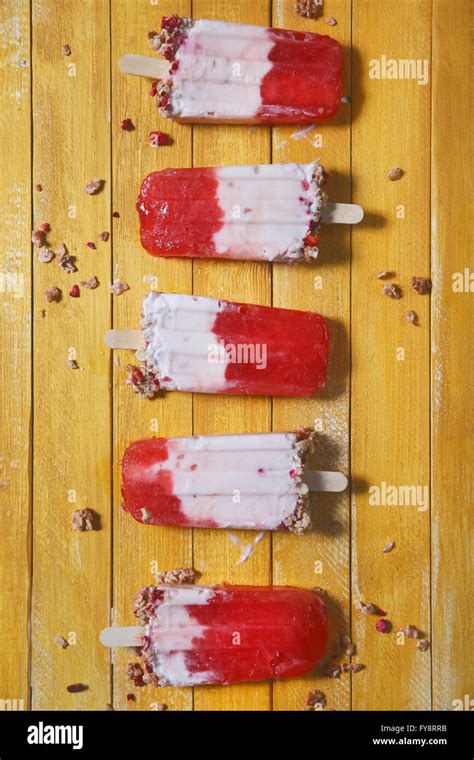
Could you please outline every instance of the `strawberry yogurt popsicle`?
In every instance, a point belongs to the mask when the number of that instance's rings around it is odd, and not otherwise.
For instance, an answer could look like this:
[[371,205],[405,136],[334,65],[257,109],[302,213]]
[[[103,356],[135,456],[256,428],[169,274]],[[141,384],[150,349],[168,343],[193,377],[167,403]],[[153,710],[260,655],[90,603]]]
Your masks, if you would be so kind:
[[129,55],[120,60],[121,70],[127,73],[153,77],[156,81],[150,94],[156,94],[160,114],[182,122],[207,122],[291,124],[325,121],[333,117],[339,107],[342,95],[343,52],[338,42],[330,37],[318,34],[212,20],[194,20],[173,15],[162,19],[160,32],[149,32],[151,47],[163,56],[165,60]]
[[157,686],[188,686],[202,684],[227,684],[245,681],[299,677],[311,672],[323,656],[328,641],[328,617],[324,602],[317,591],[292,587],[215,586],[169,585],[145,586],[135,598],[136,614],[143,627],[123,629],[104,629],[100,640],[106,645],[141,645],[147,680]]
[[149,174],[143,182],[137,204],[140,220],[141,245],[152,255],[294,262],[318,257],[320,215],[326,199],[324,189],[328,177],[318,160],[308,164],[280,164],[207,168],[169,169]]
[[201,436],[177,438],[156,438],[135,442],[129,445],[124,454],[122,466],[122,486],[123,508],[140,522],[155,525],[266,530],[286,529],[299,534],[310,528],[309,503],[309,487],[302,479],[307,457],[313,448],[314,431],[303,429],[297,432]]
[[309,396],[324,387],[328,360],[328,332],[325,319],[319,314],[187,295],[162,293],[151,291],[144,300],[142,307],[143,336],[137,335],[145,345],[136,352],[141,366],[129,366],[129,381],[134,390],[145,396],[153,397],[159,389],[214,393],[286,396]]

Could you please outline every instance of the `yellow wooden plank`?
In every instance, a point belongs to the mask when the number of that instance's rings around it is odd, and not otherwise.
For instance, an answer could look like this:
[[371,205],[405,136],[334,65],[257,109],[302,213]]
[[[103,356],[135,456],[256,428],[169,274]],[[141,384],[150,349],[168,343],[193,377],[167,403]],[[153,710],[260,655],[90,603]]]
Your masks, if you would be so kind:
[[[108,287],[111,266],[110,243],[98,242],[98,234],[110,226],[109,5],[88,0],[73,0],[66,7],[54,0],[33,3],[33,85],[34,181],[43,184],[43,192],[35,193],[34,226],[48,221],[51,226],[50,241],[53,246],[63,243],[77,260],[78,273],[68,274],[55,262],[40,264],[34,251],[34,371],[35,393],[34,418],[34,476],[33,651],[32,685],[34,709],[102,709],[110,699],[110,666],[108,653],[98,642],[98,633],[110,611],[110,360],[101,338],[110,324],[110,298]],[[72,530],[71,511],[88,507],[100,514],[101,530],[83,533]],[[101,285],[96,290],[81,289],[80,299],[67,295],[72,285],[96,274]],[[96,196],[87,195],[83,186],[94,176],[106,180],[105,189]],[[63,291],[60,303],[46,303],[44,289],[56,285]],[[63,650],[54,645],[56,635],[71,639],[71,646]],[[65,687],[82,682],[89,690],[72,694]],[[64,56],[60,47],[69,43],[72,55]],[[68,359],[76,358],[79,369],[70,369]],[[98,246],[93,252],[85,244],[92,239]]]
[[[171,166],[191,166],[191,127],[179,126],[158,116],[154,100],[148,97],[151,81],[122,75],[117,69],[117,60],[125,51],[150,55],[146,32],[159,28],[161,16],[175,12],[190,16],[190,2],[160,2],[158,6],[138,0],[112,0],[112,82],[113,206],[121,215],[113,223],[114,268],[120,278],[129,284],[131,290],[114,299],[114,325],[118,328],[135,328],[139,326],[141,300],[150,288],[173,292],[191,293],[192,284],[192,262],[187,260],[151,258],[141,247],[138,234],[139,226],[135,204],[141,181],[149,172]],[[133,625],[133,598],[143,585],[153,583],[156,572],[179,566],[192,566],[192,532],[188,529],[175,529],[141,525],[120,508],[120,462],[124,449],[131,441],[158,435],[171,436],[192,434],[192,398],[190,394],[168,393],[152,401],[139,399],[125,383],[125,366],[135,359],[130,351],[117,356],[121,366],[114,366],[114,577],[114,624]],[[191,689],[133,688],[124,673],[127,662],[133,661],[128,650],[116,653],[114,672],[114,704],[117,709],[153,709],[157,703],[166,703],[169,709],[190,709],[192,705]],[[157,148],[148,145],[148,134],[151,129],[160,129],[172,136],[173,145]],[[129,116],[137,128],[131,132],[119,131],[120,120]],[[137,700],[127,702],[127,693],[135,693]]]
[[[271,583],[270,542],[268,534],[256,548],[252,556],[244,563],[237,565],[244,546],[255,539],[255,532],[235,531],[241,543],[237,546],[232,543],[227,531],[196,530],[194,540],[194,562],[202,577],[203,582],[220,582],[247,583],[265,585]],[[194,128],[194,166],[203,166],[266,163],[270,162],[270,136],[268,127],[250,129],[245,126],[199,126]],[[195,260],[194,265],[194,292],[199,295],[239,300],[244,302],[270,304],[270,272],[267,265],[260,263],[201,261]],[[196,434],[207,434],[261,431],[270,431],[270,399],[194,395],[194,425]],[[271,692],[269,684],[260,683],[218,687],[200,687],[195,689],[195,708],[199,710],[258,710],[270,708]],[[220,2],[209,0],[193,0],[193,14],[195,18],[213,18],[245,23],[268,24],[270,20],[268,3],[242,0],[238,3]]]
[[473,224],[472,202],[473,190],[472,146],[468,130],[473,118],[472,101],[468,94],[474,71],[471,35],[473,25],[473,5],[459,1],[452,4],[450,11],[456,21],[454,27],[446,22],[446,4],[434,0],[433,12],[432,183],[432,259],[433,281],[432,314],[432,473],[433,503],[432,521],[433,619],[433,710],[472,710],[474,671],[473,658],[466,655],[470,648],[472,637],[471,595],[474,589],[473,552],[473,438],[470,379],[474,373],[473,358],[466,341],[466,330],[473,320],[472,304],[474,285],[472,270]]
[[[4,157],[0,193],[0,278],[1,414],[0,479],[0,530],[2,537],[0,566],[0,700],[14,700],[5,704],[7,708],[27,709],[29,697],[29,616],[31,561],[30,540],[30,500],[31,342],[31,286],[30,243],[31,222],[30,97],[30,12],[28,0],[8,0],[0,5],[0,22],[2,45],[0,68],[0,124]],[[15,624],[11,624],[13,609]]]
[[[353,609],[354,639],[367,669],[353,676],[353,709],[430,709],[430,656],[417,650],[415,641],[397,637],[396,631],[409,624],[430,633],[430,519],[428,491],[430,475],[429,448],[429,298],[419,296],[411,287],[412,275],[430,276],[429,228],[430,200],[430,81],[422,83],[430,61],[431,3],[425,0],[373,2],[358,0],[353,6],[353,85],[352,172],[354,195],[367,211],[365,222],[353,231],[352,260],[352,362],[351,421],[353,494],[353,549],[352,553],[353,601],[371,602],[385,610],[394,630],[387,635],[375,631],[375,618]],[[382,295],[382,282],[375,277],[379,270],[390,270],[404,294],[400,301]],[[399,487],[419,487],[412,506],[403,506],[404,496]],[[401,61],[414,60],[417,78],[393,78],[393,73],[412,73]],[[388,181],[387,171],[396,164],[406,172],[399,182]],[[382,493],[383,483],[396,488],[393,492],[397,507]],[[414,310],[419,317],[418,327],[405,321],[406,310]],[[383,547],[395,540],[394,551],[383,554]]]
[[[349,447],[349,415],[348,396],[350,255],[348,230],[341,226],[331,225],[323,229],[319,261],[295,266],[273,265],[273,304],[279,306],[319,312],[329,320],[331,347],[330,365],[327,385],[323,393],[313,399],[273,399],[273,429],[288,430],[315,425],[319,433],[317,445],[317,468],[347,472]],[[328,592],[331,632],[326,661],[338,646],[341,636],[348,633],[349,605],[349,498],[347,494],[337,495],[320,495],[313,499],[313,530],[304,536],[276,533],[273,538],[273,583],[278,584],[325,588]],[[331,201],[349,202],[350,134],[350,107],[343,104],[335,121],[316,126],[301,139],[293,139],[300,131],[295,127],[274,129],[273,144],[273,162],[297,161],[308,162],[318,157],[329,173],[330,181],[328,189]],[[328,27],[322,17],[316,21],[295,18],[291,2],[274,2],[273,25],[330,35],[344,46],[345,63],[344,92],[349,94],[350,34],[351,30],[350,3],[346,0],[335,0],[325,3],[324,16],[331,15],[337,19],[337,26]],[[333,681],[324,676],[324,663],[314,677],[275,683],[273,691],[274,710],[304,710],[309,690],[319,688],[326,694],[328,708],[348,709],[350,702],[350,676]]]

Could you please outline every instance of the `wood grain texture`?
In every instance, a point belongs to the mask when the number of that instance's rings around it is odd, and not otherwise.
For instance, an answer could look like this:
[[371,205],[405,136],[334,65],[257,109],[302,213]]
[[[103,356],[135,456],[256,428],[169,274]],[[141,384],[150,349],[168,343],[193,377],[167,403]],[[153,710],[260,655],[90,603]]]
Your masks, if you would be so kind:
[[[412,275],[430,276],[430,140],[430,83],[423,85],[412,79],[369,78],[370,62],[382,58],[430,61],[431,2],[384,2],[382,14],[380,4],[358,0],[353,6],[353,73],[352,181],[353,195],[366,211],[365,222],[353,231],[352,260],[352,363],[351,418],[353,496],[352,525],[352,567],[353,601],[371,602],[385,610],[394,630],[388,635],[375,632],[375,618],[353,609],[353,633],[360,657],[369,666],[353,678],[352,704],[354,709],[430,709],[430,655],[421,653],[413,640],[397,639],[396,631],[410,623],[428,634],[430,629],[430,519],[428,495],[421,490],[423,504],[410,506],[373,505],[377,494],[368,489],[387,485],[429,488],[430,473],[429,450],[429,297],[420,297],[410,286]],[[394,272],[393,280],[403,289],[402,300],[394,300],[382,295],[382,282],[375,277],[380,269]],[[399,182],[390,182],[386,174],[395,164],[406,172]],[[409,324],[403,316],[408,309],[416,310],[420,325]],[[385,555],[382,548],[393,540],[397,546]],[[397,218],[397,206],[404,206],[405,218]]]
[[[273,265],[273,305],[319,312],[328,319],[331,345],[327,386],[323,393],[312,399],[273,399],[273,430],[288,430],[314,426],[318,432],[314,467],[349,472],[349,382],[348,378],[350,314],[350,236],[347,227],[327,224],[322,230],[320,254],[317,261],[295,266]],[[310,689],[319,688],[326,694],[328,707],[340,710],[350,707],[350,675],[331,680],[323,672],[334,653],[340,654],[339,642],[342,635],[349,634],[349,498],[347,494],[318,494],[313,499],[313,530],[306,535],[273,534],[273,582],[277,584],[326,588],[330,618],[330,642],[325,660],[313,676],[274,684],[274,710],[303,710]],[[330,201],[350,202],[350,106],[343,104],[335,122],[316,126],[303,134],[295,127],[275,129],[273,137],[273,162],[309,162],[318,157],[330,176],[328,191]],[[339,21],[335,27],[326,26],[323,17],[316,21],[295,19],[290,3],[274,2],[273,25],[329,34],[343,46],[345,58],[344,93],[349,95],[350,79],[350,3],[345,0],[325,2],[324,16],[331,15]]]
[[[114,327],[137,329],[140,323],[140,308],[143,297],[150,289],[186,293],[192,291],[192,264],[191,260],[159,259],[149,256],[140,245],[138,215],[134,206],[141,182],[149,172],[171,166],[190,166],[192,162],[191,145],[191,127],[177,126],[158,115],[154,99],[147,96],[152,82],[134,77],[126,77],[118,71],[117,60],[124,52],[149,53],[147,31],[158,28],[162,15],[174,12],[190,16],[190,2],[160,2],[159,7],[137,0],[112,0],[112,93],[113,205],[120,215],[113,223],[114,273],[130,285],[130,290],[114,299]],[[179,566],[192,566],[192,532],[188,529],[175,529],[141,525],[121,509],[120,485],[121,479],[121,460],[125,447],[132,441],[159,435],[168,436],[190,435],[192,431],[192,395],[182,393],[164,393],[153,400],[141,399],[125,384],[127,363],[134,362],[134,352],[116,352],[114,368],[114,490],[113,507],[114,529],[114,625],[130,625],[134,624],[133,599],[142,586],[153,583],[156,572]],[[154,709],[157,703],[166,703],[169,709],[186,710],[192,707],[191,689],[134,688],[125,676],[126,663],[136,659],[125,650],[116,652],[114,671],[114,705],[116,709]],[[148,145],[148,134],[151,129],[160,129],[172,136],[172,145],[159,148]],[[127,117],[131,118],[136,128],[131,132],[120,131],[120,121]],[[127,702],[127,694],[133,692],[136,696],[136,702]]]
[[474,369],[473,357],[466,340],[466,328],[473,323],[474,276],[472,272],[473,222],[472,202],[473,190],[472,135],[467,127],[473,120],[472,98],[463,96],[469,91],[474,73],[472,47],[473,5],[459,1],[452,4],[456,20],[456,27],[446,24],[445,4],[435,0],[433,7],[432,208],[432,260],[433,282],[432,311],[432,473],[433,505],[432,509],[433,669],[433,710],[472,709],[474,674],[474,662],[470,656],[472,633],[471,594],[474,587],[473,554],[473,440],[471,379]]
[[[108,3],[80,0],[71,1],[66,8],[54,0],[42,0],[33,4],[33,98],[34,180],[43,184],[43,192],[35,194],[34,225],[49,222],[52,232],[47,236],[53,247],[64,242],[76,261],[78,273],[68,275],[55,261],[42,265],[34,252],[34,464],[33,658],[32,665],[33,709],[102,709],[110,699],[110,666],[108,652],[99,644],[98,631],[109,615],[111,570],[110,481],[110,359],[101,337],[111,324],[109,282],[111,257],[110,244],[98,241],[98,234],[110,226],[110,129],[109,48],[108,44],[109,14]],[[71,512],[88,507],[100,515],[100,530],[81,533],[72,530]],[[96,274],[101,285],[95,291],[82,288],[79,299],[68,296],[71,285]],[[106,180],[103,191],[92,197],[83,188],[93,176]],[[63,291],[60,303],[46,303],[44,289],[56,285]],[[54,644],[55,636],[75,636],[78,641],[63,651]],[[89,690],[70,695],[65,687],[78,682],[87,685]],[[68,43],[73,54],[64,57],[60,46]],[[67,359],[76,358],[79,369],[70,369]],[[98,247],[94,252],[85,246],[91,239]]]
[[[3,156],[10,159],[3,161],[0,195],[0,350],[2,358],[0,374],[1,418],[0,471],[0,532],[3,540],[0,558],[0,700],[24,700],[13,704],[27,708],[29,700],[29,662],[30,646],[28,625],[30,600],[31,545],[31,471],[30,448],[31,400],[31,270],[30,257],[31,241],[31,123],[30,94],[31,77],[30,44],[30,13],[28,0],[8,0],[0,5],[1,52],[0,71],[0,124]],[[12,609],[16,622],[12,625]]]
[[[270,539],[268,533],[247,560],[238,564],[247,545],[256,540],[255,531],[231,531],[240,543],[233,544],[228,531],[196,530],[194,540],[194,564],[202,574],[202,582],[250,583],[256,585],[271,584]],[[270,162],[270,129],[266,127],[249,128],[245,126],[219,126],[212,125],[194,127],[193,162],[195,166],[233,165]],[[240,262],[195,260],[193,292],[197,294],[251,303],[270,304],[271,292],[271,277],[268,265],[256,262]],[[267,397],[232,397],[196,394],[194,398],[194,433],[201,434],[262,432],[271,430],[270,401]],[[271,708],[271,688],[269,683],[233,685],[229,687],[196,687],[195,692],[195,710],[267,710]],[[238,3],[227,4],[225,18],[230,21],[267,25],[270,21],[269,3],[243,0]],[[195,18],[223,18],[223,4],[214,0],[193,0],[193,14]]]

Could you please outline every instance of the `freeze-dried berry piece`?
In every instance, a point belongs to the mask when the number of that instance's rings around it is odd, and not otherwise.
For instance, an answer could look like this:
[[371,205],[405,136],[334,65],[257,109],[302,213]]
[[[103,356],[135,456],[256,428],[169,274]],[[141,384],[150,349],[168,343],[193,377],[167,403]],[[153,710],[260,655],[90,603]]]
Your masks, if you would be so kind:
[[87,508],[85,508],[72,512],[72,526],[74,530],[82,532],[95,530],[97,526],[97,518],[94,512]]
[[430,293],[432,288],[432,284],[431,279],[422,277],[414,276],[412,278],[412,286],[418,294],[422,295]]

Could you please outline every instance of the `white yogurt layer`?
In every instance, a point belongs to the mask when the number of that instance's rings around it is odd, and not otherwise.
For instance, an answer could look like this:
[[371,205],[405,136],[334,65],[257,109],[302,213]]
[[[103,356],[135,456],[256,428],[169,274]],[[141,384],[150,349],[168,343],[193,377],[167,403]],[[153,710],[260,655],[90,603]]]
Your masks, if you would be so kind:
[[197,20],[186,31],[186,37],[178,49],[175,60],[179,62],[178,71],[174,73],[171,94],[171,104],[173,116],[183,119],[249,120],[255,116],[261,105],[261,82],[272,66],[268,56],[274,44],[263,27],[210,20]]
[[151,291],[146,297],[142,305],[144,336],[147,346],[143,353],[146,361],[159,375],[161,387],[172,390],[207,392],[223,392],[226,384],[225,378],[226,364],[209,361],[209,348],[216,345],[217,339],[213,331],[216,316],[222,309],[220,300],[177,294],[165,294]]
[[254,260],[293,260],[303,257],[303,240],[307,234],[311,220],[319,221],[322,204],[321,193],[317,183],[313,178],[318,162],[306,164],[281,164],[225,167],[214,169],[218,182],[218,202],[224,216],[222,228],[212,237],[216,253],[224,257]]
[[154,671],[160,679],[161,685],[184,686],[213,682],[212,673],[205,671],[190,673],[186,663],[186,654],[199,646],[199,642],[208,628],[199,624],[195,617],[189,612],[188,605],[207,605],[215,593],[213,587],[184,586],[157,586],[165,592],[164,600],[156,605],[154,614],[144,633],[149,639],[149,655]]

